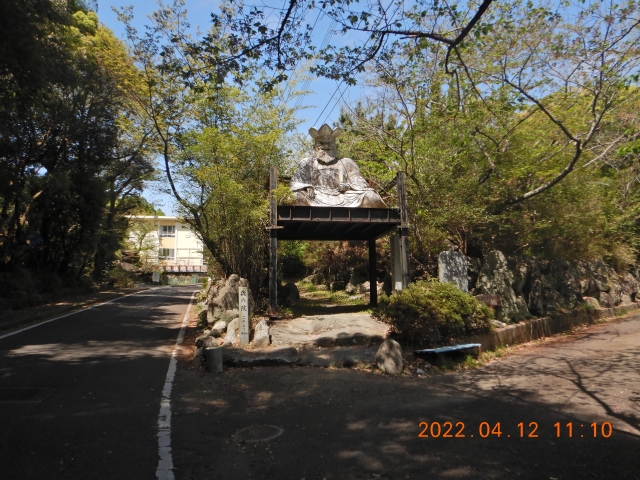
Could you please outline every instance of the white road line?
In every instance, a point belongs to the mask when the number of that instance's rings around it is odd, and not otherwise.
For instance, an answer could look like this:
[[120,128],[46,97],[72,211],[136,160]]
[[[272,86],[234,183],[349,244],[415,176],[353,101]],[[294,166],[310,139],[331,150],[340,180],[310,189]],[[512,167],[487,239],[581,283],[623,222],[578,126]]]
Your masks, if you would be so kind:
[[177,358],[178,348],[182,343],[184,339],[186,326],[188,321],[190,312],[196,292],[194,292],[192,296],[184,316],[180,331],[172,354],[163,389],[158,420],[158,441],[159,459],[156,473],[156,477],[160,480],[174,480],[172,453],[171,450],[171,407],[170,400],[172,388],[177,366]]
[[0,340],[23,332],[40,326],[75,314],[87,311],[91,309],[105,305],[126,297],[140,293],[146,292],[150,290],[156,290],[160,288],[167,288],[165,287],[160,287],[158,288],[146,289],[121,296],[108,301],[104,302],[85,308],[60,316],[38,323],[4,335],[0,336]]

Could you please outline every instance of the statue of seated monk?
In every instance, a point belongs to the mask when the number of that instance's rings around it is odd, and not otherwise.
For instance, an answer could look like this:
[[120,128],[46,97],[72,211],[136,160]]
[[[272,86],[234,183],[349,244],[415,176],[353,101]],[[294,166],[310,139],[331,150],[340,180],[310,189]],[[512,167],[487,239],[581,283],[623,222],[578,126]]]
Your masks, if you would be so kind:
[[358,165],[351,159],[338,157],[336,138],[342,133],[340,128],[332,129],[325,123],[319,130],[312,128],[308,131],[315,141],[312,157],[302,159],[292,178],[290,186],[296,197],[295,205],[361,208],[388,208],[375,189],[369,187],[368,183],[361,174]]

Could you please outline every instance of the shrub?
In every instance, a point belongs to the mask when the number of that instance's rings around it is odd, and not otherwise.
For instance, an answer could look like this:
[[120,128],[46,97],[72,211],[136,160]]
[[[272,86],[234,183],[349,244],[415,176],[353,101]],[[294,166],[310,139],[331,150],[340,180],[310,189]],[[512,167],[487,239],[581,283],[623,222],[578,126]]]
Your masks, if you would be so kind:
[[131,273],[126,271],[119,267],[115,267],[107,273],[109,281],[114,287],[119,288],[129,288],[134,287],[134,283],[135,277]]
[[402,342],[414,345],[425,345],[450,341],[456,338],[487,332],[492,329],[490,321],[493,317],[493,313],[488,307],[468,293],[464,293],[452,284],[433,281],[420,281],[409,285],[407,289],[394,293],[390,297],[382,296],[379,306],[373,312],[375,318],[390,324],[392,336]]

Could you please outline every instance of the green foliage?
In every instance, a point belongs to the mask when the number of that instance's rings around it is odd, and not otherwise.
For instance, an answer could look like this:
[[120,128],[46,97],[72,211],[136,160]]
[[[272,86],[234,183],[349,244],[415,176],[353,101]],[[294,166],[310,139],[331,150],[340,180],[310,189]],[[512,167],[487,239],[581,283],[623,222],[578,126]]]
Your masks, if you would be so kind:
[[426,345],[436,343],[439,337],[446,342],[458,338],[486,332],[491,329],[490,319],[493,318],[493,313],[488,307],[469,294],[461,291],[452,284],[432,281],[421,281],[411,284],[404,290],[394,293],[390,297],[384,296],[379,300],[379,305],[374,311],[375,318],[390,324],[392,334],[400,341],[413,345]]
[[136,277],[129,272],[128,272],[118,267],[111,269],[108,273],[108,280],[114,287],[119,288],[133,288]]
[[[264,228],[268,222],[268,194],[265,184],[271,166],[276,166],[281,174],[286,174],[289,166],[289,150],[286,136],[296,125],[291,111],[283,100],[283,88],[274,88],[267,92],[259,87],[267,81],[266,74],[248,65],[236,79],[243,84],[244,88],[230,82],[217,70],[223,66],[204,58],[200,50],[192,48],[195,40],[184,30],[185,11],[183,1],[169,6],[162,6],[152,15],[152,23],[144,35],[139,35],[130,25],[132,17],[131,9],[124,9],[119,16],[125,24],[135,63],[140,67],[140,81],[127,83],[127,90],[145,113],[153,128],[151,135],[155,148],[164,162],[165,185],[178,202],[179,213],[199,235],[212,258],[227,275],[234,273],[247,278],[253,291],[258,292],[263,285],[266,272],[268,236]],[[216,49],[225,49],[224,26],[214,23],[207,36],[218,44]],[[281,188],[277,196],[286,196]]]
[[[489,35],[481,28],[447,59],[454,76],[442,71],[448,48],[428,42],[398,41],[380,56],[370,71],[367,97],[341,111],[340,125],[346,132],[341,138],[341,153],[359,160],[364,174],[381,186],[391,181],[397,171],[406,171],[410,222],[413,228],[409,246],[416,265],[433,264],[438,253],[453,245],[473,257],[497,248],[507,253],[552,258],[589,259],[613,256],[622,263],[637,253],[640,223],[640,183],[637,171],[638,154],[634,150],[640,130],[640,92],[631,76],[639,67],[637,27],[630,28],[630,11],[637,15],[640,5],[634,1],[619,7],[589,1],[583,6],[541,4],[541,9],[532,9],[525,1],[495,2],[484,17],[493,27]],[[605,17],[612,19],[599,30],[589,26]],[[578,65],[590,63],[599,74],[583,72]],[[589,38],[579,45],[570,38]],[[623,50],[615,46],[618,41],[627,46]]]
[[307,267],[304,262],[304,256],[309,244],[306,242],[292,240],[294,241],[279,241],[278,247],[279,276],[288,279],[300,277],[306,273]]
[[0,270],[19,276],[18,269],[24,267],[34,272],[50,272],[53,278],[62,278],[66,285],[75,285],[91,270],[98,279],[111,264],[120,245],[130,204],[127,198],[137,195],[153,169],[145,148],[144,134],[135,107],[123,93],[119,83],[123,75],[134,70],[123,46],[110,31],[99,25],[97,14],[85,9],[81,2],[21,1],[8,0],[0,8],[1,23],[7,22],[0,44],[0,210]]

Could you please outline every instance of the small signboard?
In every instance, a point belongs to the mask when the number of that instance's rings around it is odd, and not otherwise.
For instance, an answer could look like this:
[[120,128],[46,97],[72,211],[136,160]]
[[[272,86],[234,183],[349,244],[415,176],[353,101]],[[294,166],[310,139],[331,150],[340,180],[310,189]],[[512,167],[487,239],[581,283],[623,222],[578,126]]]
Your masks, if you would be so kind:
[[249,310],[248,287],[239,287],[239,300],[240,322],[240,345],[243,346],[247,345],[249,342],[249,334],[250,330],[249,319]]
[[152,274],[152,279],[153,283],[159,283],[160,281],[160,274],[156,271],[155,270]]

